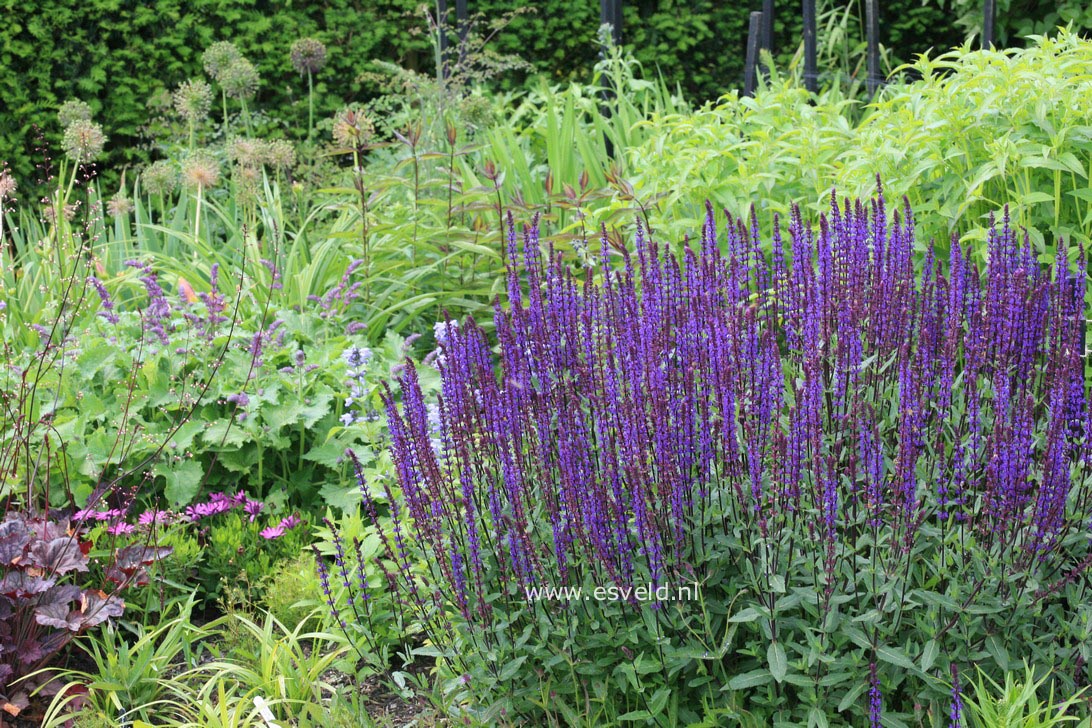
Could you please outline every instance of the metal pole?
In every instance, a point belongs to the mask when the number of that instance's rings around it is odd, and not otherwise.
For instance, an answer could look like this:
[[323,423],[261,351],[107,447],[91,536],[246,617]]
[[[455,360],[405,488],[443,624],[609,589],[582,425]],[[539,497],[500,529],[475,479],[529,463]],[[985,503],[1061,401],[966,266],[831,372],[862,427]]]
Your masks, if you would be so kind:
[[456,25],[461,42],[465,42],[468,29],[468,15],[467,0],[456,0]]
[[867,92],[870,97],[874,96],[882,82],[879,67],[879,24],[877,0],[865,0],[866,14],[867,54]]
[[610,25],[612,43],[616,46],[621,45],[622,39],[623,15],[623,9],[622,0],[600,0],[600,15],[601,25]]
[[437,0],[437,26],[439,34],[439,48],[442,78],[446,80],[449,76],[448,60],[449,40],[447,36],[447,23],[448,9],[446,0]]
[[466,47],[466,42],[469,29],[468,17],[467,0],[456,0],[456,28],[459,39],[459,47],[458,51],[459,59],[459,66],[463,64],[467,50]]
[[[601,25],[609,25],[611,41],[616,48],[621,43],[621,0],[600,0],[600,17]],[[611,78],[609,74],[602,78],[603,88],[601,93],[602,99],[600,106],[604,118],[609,118],[612,112],[612,103],[615,97],[615,91],[611,85]],[[608,157],[613,158],[614,154],[614,146],[608,134],[604,133],[604,141],[605,151]],[[601,57],[606,58],[606,48],[601,51]]]
[[812,93],[817,93],[818,88],[817,81],[816,9],[814,0],[803,0],[804,65],[804,81],[806,89]]
[[775,0],[763,0],[762,13],[762,36],[761,47],[767,50],[772,54],[774,50],[773,42],[774,38],[774,32],[773,28],[774,20],[774,10]]
[[988,50],[994,45],[995,21],[995,0],[984,0],[984,9],[982,43],[982,48]]
[[763,13],[757,10],[749,15],[749,26],[746,55],[743,96],[753,96],[756,82],[756,65],[758,54]]

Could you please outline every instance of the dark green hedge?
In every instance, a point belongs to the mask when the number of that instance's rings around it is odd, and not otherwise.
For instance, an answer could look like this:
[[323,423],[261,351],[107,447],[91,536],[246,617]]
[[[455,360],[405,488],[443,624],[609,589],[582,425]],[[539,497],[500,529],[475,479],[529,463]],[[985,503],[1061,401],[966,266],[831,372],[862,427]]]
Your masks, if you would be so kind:
[[259,68],[263,81],[255,107],[269,109],[294,129],[307,129],[306,84],[291,67],[288,50],[295,39],[313,34],[329,46],[328,65],[317,77],[317,114],[329,113],[345,102],[368,93],[355,80],[368,59],[384,58],[414,65],[431,57],[427,38],[411,31],[420,25],[415,0],[326,0],[319,2],[273,2],[258,0],[37,0],[0,0],[0,65],[5,71],[0,77],[0,161],[8,160],[20,178],[31,182],[37,142],[34,126],[39,126],[53,149],[60,134],[54,113],[61,102],[76,97],[91,104],[110,139],[111,166],[136,163],[148,157],[139,132],[148,119],[148,101],[157,90],[172,88],[189,77],[202,76],[201,53],[216,40],[232,40]]
[[[294,39],[312,34],[329,46],[329,65],[317,76],[317,116],[329,114],[346,101],[363,98],[373,91],[356,80],[371,59],[380,58],[423,70],[431,63],[432,53],[417,10],[421,0],[326,0],[298,2],[255,0],[0,0],[0,67],[0,160],[11,164],[21,182],[33,182],[38,126],[52,149],[60,138],[54,111],[66,99],[79,98],[91,104],[109,136],[111,169],[146,161],[150,153],[142,144],[141,127],[147,122],[149,97],[190,77],[202,75],[201,54],[215,40],[233,40],[261,70],[262,86],[254,108],[268,109],[283,123],[289,135],[306,128],[306,84],[292,70],[287,52]],[[712,98],[741,83],[747,15],[762,2],[729,3],[718,0],[634,0],[625,4],[625,40],[648,71],[659,69],[671,84],[678,83],[695,98]],[[535,13],[518,17],[496,41],[497,50],[517,53],[553,79],[586,77],[598,55],[595,41],[600,5],[594,0],[544,0],[533,3]],[[959,40],[958,31],[944,9],[915,0],[884,2],[884,39],[901,58],[930,45],[948,45]],[[776,45],[790,56],[800,38],[798,3],[780,2]],[[470,0],[471,9],[493,17],[522,4],[511,0]]]

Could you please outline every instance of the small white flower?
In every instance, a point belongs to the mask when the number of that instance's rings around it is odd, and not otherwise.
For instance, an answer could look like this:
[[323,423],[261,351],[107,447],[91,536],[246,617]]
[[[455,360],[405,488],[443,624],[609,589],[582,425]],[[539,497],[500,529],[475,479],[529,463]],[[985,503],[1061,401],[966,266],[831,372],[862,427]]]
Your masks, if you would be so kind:
[[458,330],[458,322],[454,320],[448,322],[442,321],[434,324],[434,336],[438,344],[446,344],[450,335],[454,333]]
[[343,358],[351,369],[358,370],[364,368],[372,356],[371,350],[366,347],[349,346],[343,354]]

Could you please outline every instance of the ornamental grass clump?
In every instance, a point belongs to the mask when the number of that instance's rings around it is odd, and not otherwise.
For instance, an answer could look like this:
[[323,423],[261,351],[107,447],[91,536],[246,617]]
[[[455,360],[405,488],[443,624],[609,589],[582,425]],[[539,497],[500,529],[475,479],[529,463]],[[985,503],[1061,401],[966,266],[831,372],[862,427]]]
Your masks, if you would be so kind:
[[719,229],[710,206],[700,240],[676,255],[638,229],[634,249],[615,267],[605,238],[600,263],[576,274],[554,250],[542,254],[535,224],[524,233],[522,257],[510,222],[507,309],[496,303],[494,320],[499,356],[474,320],[446,327],[437,364],[442,376],[438,431],[411,362],[401,378],[402,406],[386,398],[400,496],[390,500],[391,527],[381,534],[388,579],[442,661],[453,703],[480,720],[580,723],[724,724],[747,714],[760,725],[941,723],[955,713],[951,677],[976,665],[995,677],[1026,659],[1049,670],[1058,694],[1072,694],[1089,683],[1089,487],[1086,465],[1092,445],[1084,358],[1085,251],[1074,270],[1063,254],[1045,268],[1004,217],[988,231],[988,266],[953,242],[946,257],[917,245],[910,207],[889,217],[881,192],[871,203],[836,201],[815,228],[793,213],[785,240],[776,219],[771,244],[760,241],[753,213],[750,225],[731,218]]

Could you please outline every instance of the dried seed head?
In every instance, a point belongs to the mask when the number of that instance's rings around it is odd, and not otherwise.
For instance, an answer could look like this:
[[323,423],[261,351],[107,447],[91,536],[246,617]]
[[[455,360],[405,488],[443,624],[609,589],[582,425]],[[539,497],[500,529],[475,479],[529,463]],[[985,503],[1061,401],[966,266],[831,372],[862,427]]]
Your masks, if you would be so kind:
[[62,146],[70,159],[79,164],[89,163],[102,154],[106,139],[101,126],[88,120],[78,120],[66,128],[62,141]]
[[[43,215],[46,221],[53,223],[57,223],[56,213],[54,209],[52,200],[46,199],[43,206]],[[62,213],[63,217],[66,221],[73,221],[77,210],[77,205],[73,203],[64,205]]]
[[15,179],[7,169],[0,169],[0,200],[13,197],[17,188],[17,184]]
[[58,112],[58,118],[62,128],[67,128],[78,121],[90,121],[92,117],[92,109],[88,104],[82,101],[73,99],[65,102],[61,106]]
[[364,112],[358,109],[350,108],[344,108],[336,115],[332,131],[333,138],[336,143],[344,147],[361,148],[367,145],[375,133],[374,125]]
[[178,86],[173,95],[173,102],[176,112],[186,121],[192,123],[200,122],[207,118],[212,103],[212,88],[202,80],[196,79],[191,79]]
[[298,40],[292,45],[290,53],[291,62],[296,71],[302,75],[315,74],[325,66],[327,50],[322,42],[313,38],[304,38]]
[[223,71],[218,79],[226,94],[231,97],[240,100],[252,98],[257,91],[260,79],[257,69],[250,61],[240,57],[232,63]]
[[169,194],[176,189],[178,182],[178,173],[174,166],[165,160],[160,160],[147,167],[141,176],[144,189],[151,195],[162,195]]
[[287,140],[279,139],[267,141],[264,146],[264,159],[265,163],[274,168],[281,169],[289,169],[296,165],[296,152],[294,146]]
[[259,167],[236,165],[234,169],[234,176],[236,188],[236,196],[239,201],[245,204],[250,204],[254,202],[261,184],[262,175]]
[[206,73],[216,81],[220,81],[222,75],[230,65],[243,57],[238,49],[233,43],[226,41],[221,41],[213,44],[203,53],[202,60]]
[[265,146],[263,140],[243,138],[237,138],[230,143],[229,150],[229,158],[242,167],[258,167],[263,163],[265,152]]
[[182,181],[188,187],[202,189],[213,187],[218,183],[220,176],[220,165],[210,154],[198,154],[186,161],[182,168]]
[[129,214],[134,208],[132,201],[127,197],[123,191],[118,191],[107,203],[107,213],[113,217],[117,217]]

